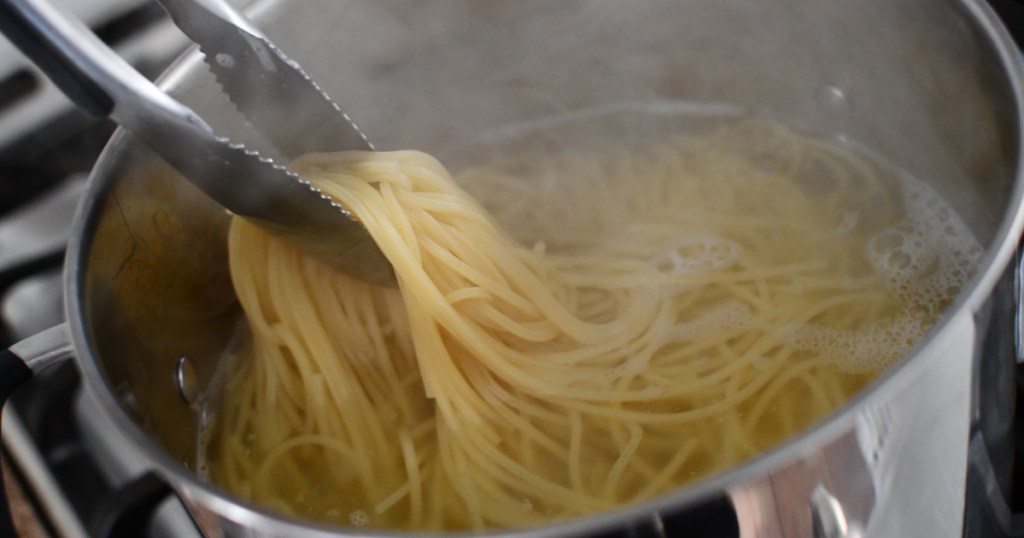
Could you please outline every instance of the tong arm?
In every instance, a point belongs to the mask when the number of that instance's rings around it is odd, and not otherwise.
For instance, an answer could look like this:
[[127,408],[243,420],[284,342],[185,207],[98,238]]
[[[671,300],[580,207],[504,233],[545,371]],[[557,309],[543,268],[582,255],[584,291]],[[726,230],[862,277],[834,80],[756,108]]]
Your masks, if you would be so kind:
[[294,242],[338,269],[369,282],[394,286],[395,278],[390,265],[364,228],[338,205],[293,173],[241,145],[215,136],[210,126],[189,108],[168,96],[110,49],[80,21],[46,0],[0,0],[0,29],[56,83],[78,105],[96,116],[109,116],[128,130],[210,197],[237,215],[248,218]]

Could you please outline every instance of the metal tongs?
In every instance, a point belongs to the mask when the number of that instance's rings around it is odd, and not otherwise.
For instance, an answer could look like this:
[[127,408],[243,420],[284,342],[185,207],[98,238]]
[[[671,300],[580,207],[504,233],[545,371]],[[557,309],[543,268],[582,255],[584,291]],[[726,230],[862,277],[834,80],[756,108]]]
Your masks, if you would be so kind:
[[[130,131],[211,198],[229,210],[279,234],[343,272],[372,283],[395,286],[393,269],[365,229],[342,207],[294,173],[245,146],[215,135],[211,127],[192,110],[168,96],[111,50],[80,21],[46,0],[0,0],[0,29],[81,108],[96,116],[108,116]],[[261,31],[223,0],[159,0],[177,25],[200,49],[224,91],[251,123],[286,159],[317,151],[374,149],[353,122],[311,79],[298,64],[285,56]]]

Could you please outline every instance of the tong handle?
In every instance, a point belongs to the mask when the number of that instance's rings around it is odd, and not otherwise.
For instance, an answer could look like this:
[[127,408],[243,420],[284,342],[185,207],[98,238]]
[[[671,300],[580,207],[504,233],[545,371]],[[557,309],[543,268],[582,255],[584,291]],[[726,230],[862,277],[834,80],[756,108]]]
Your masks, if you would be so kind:
[[193,111],[166,94],[132,67],[74,16],[50,0],[0,0],[0,28],[31,59],[77,104],[93,114],[112,118],[179,171],[190,181],[219,203],[239,215],[273,220],[273,204],[265,198],[255,191],[249,196],[240,196],[238,188],[222,179],[236,174],[254,178],[256,184],[261,177],[275,186],[292,187],[293,180],[215,136],[211,127]]
[[114,99],[83,68],[84,63],[79,53],[88,51],[90,55],[102,54],[103,44],[81,24],[48,5],[28,0],[0,0],[0,29],[22,52],[36,63],[60,88],[70,98],[81,108],[94,116],[106,117],[114,110]]
[[[211,198],[237,215],[250,219],[293,242],[340,270],[370,282],[395,286],[395,278],[390,265],[366,230],[338,205],[293,173],[240,144],[215,136],[211,127],[192,110],[170,97],[130,66],[76,18],[46,0],[0,0],[0,28],[77,104],[92,114],[109,117],[125,128]],[[330,111],[338,111],[329,101],[325,101]]]
[[[176,25],[188,34],[194,30],[204,28],[210,21],[209,17],[213,16],[239,30],[247,33],[257,38],[266,39],[264,33],[244,15],[225,0],[157,0],[174,20]],[[189,36],[195,40],[194,35]]]
[[121,58],[76,18],[62,8],[44,0],[0,0],[0,29],[18,48],[44,71],[59,88],[81,108],[98,117],[108,117],[133,130],[145,119],[183,117],[201,131],[212,132],[209,126],[188,109],[165,94]]

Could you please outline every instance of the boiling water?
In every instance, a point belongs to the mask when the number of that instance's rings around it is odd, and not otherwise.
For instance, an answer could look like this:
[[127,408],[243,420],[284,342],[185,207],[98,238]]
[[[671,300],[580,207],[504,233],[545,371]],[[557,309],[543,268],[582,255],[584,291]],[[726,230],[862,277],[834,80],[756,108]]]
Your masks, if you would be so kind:
[[[623,106],[509,128],[482,139],[478,145],[442,157],[467,189],[518,243],[551,257],[597,252],[640,271],[653,299],[702,289],[704,274],[730,271],[756,258],[793,271],[829,270],[827,276],[795,279],[766,293],[759,284],[728,299],[692,305],[669,330],[657,335],[658,353],[639,355],[586,381],[595,387],[612,387],[626,377],[642,375],[659,356],[696,346],[708,339],[727,340],[738,328],[769,333],[771,344],[748,358],[755,372],[783,372],[787,362],[801,361],[812,374],[800,374],[795,382],[775,378],[728,412],[719,413],[677,435],[680,445],[695,439],[702,445],[661,489],[628,488],[619,496],[624,504],[679,487],[756,455],[822,418],[903,355],[918,341],[957,294],[981,256],[981,247],[951,207],[922,182],[850,144],[806,138],[769,121],[745,119],[727,107],[696,108],[690,105]],[[285,492],[273,500],[295,515],[352,526],[402,528],[401,515],[379,513],[357,494],[329,492]],[[690,185],[693,203],[664,207],[649,189],[664,189],[667,200],[674,185],[646,183],[630,170],[662,162],[665,169],[699,172],[706,165],[715,169],[719,181]],[[836,288],[821,299],[822,309],[793,322],[772,325],[771,303],[819,297],[823,286]],[[722,343],[688,364],[698,385],[741,359],[721,352]],[[803,267],[802,254],[816,245],[850,245],[831,267]],[[200,474],[217,482],[217,469],[206,460],[220,433],[212,420],[199,436]],[[560,510],[539,498],[523,497],[523,513],[555,520],[580,514]],[[868,297],[850,311],[875,313],[871,320],[849,320],[843,309],[827,306],[846,294]],[[601,322],[604,311],[587,311],[588,291],[584,285],[572,299],[582,305],[576,313],[589,321]],[[804,206],[787,205],[768,186],[797,193]],[[749,229],[777,225],[779,215],[785,216],[779,234],[749,235]],[[707,393],[695,398],[693,405],[709,405],[726,396]],[[654,383],[644,388],[653,399],[667,389]],[[723,433],[743,430],[744,441],[722,439]],[[723,162],[737,165],[736,174],[722,173]],[[599,215],[578,208],[601,206]],[[458,529],[465,524],[454,520],[445,526]],[[791,239],[785,226],[800,230]]]
[[[745,118],[742,110],[723,104],[661,103],[654,105],[629,103],[541,120],[497,131],[468,155],[492,154],[497,161],[512,153],[520,154],[504,165],[520,184],[515,204],[509,204],[503,185],[465,181],[465,186],[518,241],[548,251],[570,249],[617,235],[632,236],[627,240],[647,244],[660,232],[644,227],[646,208],[629,207],[630,195],[622,195],[619,203],[596,202],[593,177],[579,161],[621,152],[621,142],[609,143],[608,138],[633,141],[626,152],[646,153],[645,145],[658,147],[666,136],[734,138],[722,144],[748,157],[766,172],[786,170],[814,196],[827,198],[837,186],[829,183],[854,182],[842,188],[856,190],[856,182],[867,170],[826,170],[814,162],[793,164],[801,158],[781,133],[788,130],[772,120]],[[950,303],[973,272],[983,248],[953,208],[927,184],[844,136],[819,141],[834,147],[834,151],[856,156],[886,183],[885,200],[852,198],[840,207],[832,228],[820,232],[834,237],[864,235],[864,258],[903,307],[889,322],[861,328],[855,332],[812,326],[793,327],[785,341],[801,349],[836,358],[837,365],[847,373],[871,373],[880,371],[903,356]],[[740,257],[743,248],[730,238],[706,232],[682,232],[671,229],[662,255],[651,260],[661,272],[672,273],[726,269]],[[740,302],[719,305],[697,319],[679,325],[677,337],[682,339],[746,322],[750,309]],[[558,153],[578,154],[564,171],[531,170],[522,155]],[[611,207],[602,220],[573,220],[572,203],[602,203]]]

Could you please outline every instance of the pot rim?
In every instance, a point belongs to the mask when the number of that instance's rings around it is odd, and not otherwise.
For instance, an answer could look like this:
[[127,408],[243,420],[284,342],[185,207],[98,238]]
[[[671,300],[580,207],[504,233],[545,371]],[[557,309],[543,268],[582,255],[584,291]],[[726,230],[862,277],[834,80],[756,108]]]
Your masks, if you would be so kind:
[[[935,325],[908,354],[836,410],[785,441],[751,459],[689,485],[648,500],[600,513],[530,528],[495,530],[483,533],[445,533],[445,536],[479,536],[533,538],[560,536],[581,536],[647,521],[661,512],[667,514],[717,497],[736,486],[756,480],[798,459],[807,447],[822,447],[851,429],[861,407],[870,400],[887,401],[928,368],[944,334],[949,333],[962,314],[974,314],[983,305],[1010,260],[1024,227],[1024,170],[1020,164],[1024,149],[1024,69],[1021,54],[994,11],[981,0],[954,0],[970,16],[998,56],[1014,97],[1015,134],[1017,143],[1014,181],[1005,212],[992,242],[986,248],[977,272]],[[134,145],[126,131],[119,128],[99,157],[76,215],[64,268],[65,313],[76,355],[75,360],[86,386],[116,430],[180,493],[199,505],[233,521],[274,534],[313,536],[410,536],[416,533],[357,529],[302,520],[272,512],[203,480],[160,448],[124,411],[93,357],[98,353],[81,316],[85,305],[85,274],[102,204],[114,185],[113,164]],[[160,87],[171,93],[202,60],[194,46],[169,68],[160,81]],[[273,11],[278,0],[258,0],[246,11],[255,21]]]

